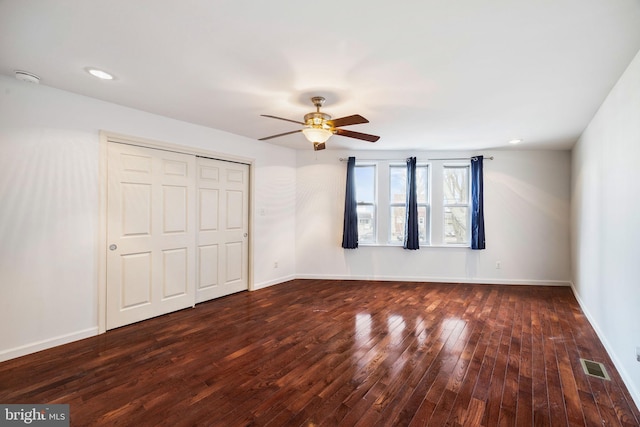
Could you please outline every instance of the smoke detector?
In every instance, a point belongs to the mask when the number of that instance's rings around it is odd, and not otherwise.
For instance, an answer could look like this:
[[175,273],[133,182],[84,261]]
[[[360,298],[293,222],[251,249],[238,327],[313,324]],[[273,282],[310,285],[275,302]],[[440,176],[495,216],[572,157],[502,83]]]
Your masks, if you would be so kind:
[[36,75],[25,71],[17,70],[15,72],[15,76],[18,80],[27,82],[32,83],[39,84],[40,80],[40,78]]

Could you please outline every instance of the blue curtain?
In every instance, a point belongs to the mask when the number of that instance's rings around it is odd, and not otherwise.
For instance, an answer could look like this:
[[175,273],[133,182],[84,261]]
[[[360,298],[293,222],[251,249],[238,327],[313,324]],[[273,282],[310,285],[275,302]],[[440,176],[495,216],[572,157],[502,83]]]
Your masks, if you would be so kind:
[[472,198],[471,233],[471,249],[485,249],[485,238],[483,198],[483,156],[471,157],[471,188]]
[[347,167],[346,193],[345,198],[343,236],[342,247],[346,249],[354,249],[358,247],[358,228],[357,207],[355,177],[355,157],[349,157]]
[[416,178],[416,157],[407,158],[407,183],[406,210],[405,231],[403,247],[406,249],[415,250],[419,249],[419,240],[418,217],[417,201]]

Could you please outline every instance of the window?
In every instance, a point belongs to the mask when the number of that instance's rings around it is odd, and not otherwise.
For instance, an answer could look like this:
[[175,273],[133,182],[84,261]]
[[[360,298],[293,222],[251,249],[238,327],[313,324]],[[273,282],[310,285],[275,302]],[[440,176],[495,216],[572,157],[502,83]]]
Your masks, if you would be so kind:
[[356,191],[358,224],[358,243],[376,243],[376,237],[376,166],[374,165],[356,165],[355,170]]
[[443,243],[448,244],[469,244],[470,220],[470,205],[469,166],[444,166],[443,168],[443,218],[444,222],[443,227],[444,232]]
[[[419,163],[416,170],[419,236],[420,246],[468,246],[470,242],[471,207],[470,186],[470,166],[468,162],[454,163],[441,160],[432,160],[429,164]],[[363,160],[356,164],[355,172],[358,219],[359,243],[366,245],[401,245],[404,240],[406,200],[406,164],[400,161]]]
[[[389,170],[389,242],[393,244],[398,244],[404,241],[405,224],[406,220],[407,170],[406,165],[390,165]],[[428,201],[428,166],[424,165],[418,165],[416,169],[416,184],[418,208],[419,239],[421,243],[428,243],[428,236],[427,219],[429,210]]]

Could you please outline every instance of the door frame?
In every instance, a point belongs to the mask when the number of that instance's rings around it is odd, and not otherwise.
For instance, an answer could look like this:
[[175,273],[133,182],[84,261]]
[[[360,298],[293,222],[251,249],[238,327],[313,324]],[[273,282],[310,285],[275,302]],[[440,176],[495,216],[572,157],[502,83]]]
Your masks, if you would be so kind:
[[255,291],[253,273],[253,240],[252,236],[253,224],[252,206],[254,205],[254,159],[201,149],[196,147],[186,146],[157,141],[101,130],[99,136],[99,214],[97,263],[98,279],[97,299],[98,309],[98,334],[106,333],[107,279],[107,234],[108,214],[107,207],[108,171],[108,147],[110,143],[119,143],[160,150],[176,152],[191,155],[244,164],[249,165],[249,189],[248,224],[249,231],[248,242],[248,291]]

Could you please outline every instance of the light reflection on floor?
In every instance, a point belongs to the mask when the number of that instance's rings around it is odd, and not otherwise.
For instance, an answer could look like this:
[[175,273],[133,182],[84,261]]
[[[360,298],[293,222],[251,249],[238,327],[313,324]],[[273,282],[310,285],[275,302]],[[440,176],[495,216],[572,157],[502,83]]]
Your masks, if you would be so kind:
[[[387,335],[387,339],[384,344],[376,343],[377,349],[373,349],[376,356],[363,358],[363,356],[371,351],[373,347],[372,338],[372,331],[376,329],[376,334],[379,335],[379,319],[374,319],[370,313],[357,313],[355,317],[355,329],[354,333],[355,345],[352,356],[356,365],[360,368],[364,368],[370,363],[384,363],[384,359],[380,362],[379,355],[394,353],[398,349],[404,349],[402,342],[412,333],[416,334],[416,345],[419,349],[427,344],[429,336],[434,333],[442,337],[442,351],[446,354],[460,350],[455,348],[456,343],[467,341],[468,330],[466,321],[457,317],[450,317],[430,323],[419,314],[413,319],[406,319],[400,314],[391,314],[387,316],[384,328]],[[405,362],[403,358],[399,359],[396,353],[392,358],[396,363],[394,370],[401,369]],[[455,339],[448,339],[455,330]],[[411,329],[407,330],[408,323],[413,325]]]

